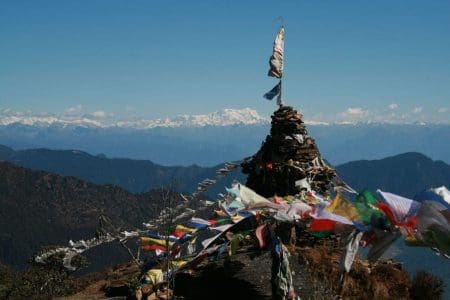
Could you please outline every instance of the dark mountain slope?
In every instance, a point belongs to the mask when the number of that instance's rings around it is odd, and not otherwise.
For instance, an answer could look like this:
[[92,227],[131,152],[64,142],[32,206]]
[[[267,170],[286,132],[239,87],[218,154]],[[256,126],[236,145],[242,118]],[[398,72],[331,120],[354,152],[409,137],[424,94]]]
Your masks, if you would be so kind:
[[374,191],[378,188],[407,197],[412,197],[417,193],[425,189],[445,185],[450,186],[450,166],[441,161],[435,161],[419,153],[415,153],[411,152],[390,157],[379,160],[373,160],[369,161],[365,160],[352,162],[341,165],[337,167],[338,174],[356,190],[367,188]]
[[[98,184],[114,184],[134,193],[138,193],[147,191],[153,188],[158,188],[162,186],[166,186],[174,182],[178,190],[184,192],[192,192],[195,190],[197,183],[206,178],[214,178],[216,170],[221,167],[221,165],[211,168],[203,168],[195,165],[187,167],[168,167],[155,164],[147,160],[115,159],[109,159],[103,156],[94,156],[82,151],[70,150],[59,150],[37,149],[15,151],[12,149],[4,146],[0,146],[0,159],[8,161],[20,166],[37,170],[43,170],[55,173],[64,176],[74,176],[87,181]],[[212,195],[222,191],[224,185],[228,184],[233,180],[228,178],[224,180],[221,188],[212,189]],[[238,176],[234,174],[231,178]]]
[[[105,157],[94,156],[84,152],[72,150],[55,150],[39,149],[15,151],[9,147],[0,146],[0,158],[21,166],[37,170],[44,170],[64,176],[74,176],[98,184],[113,184],[135,193],[146,191],[175,182],[178,190],[184,192],[191,192],[195,190],[197,183],[206,178],[214,178],[216,170],[221,167],[220,165],[212,168],[204,168],[197,166],[184,167],[180,166],[167,167],[158,165],[146,160],[116,159],[109,159]],[[443,185],[450,186],[450,166],[441,161],[434,161],[420,153],[406,153],[378,160],[366,160],[351,162],[336,167],[339,175],[353,187],[358,190],[365,188],[374,190],[378,188],[410,197],[423,189]],[[223,192],[223,186],[229,186],[232,180],[237,179],[244,182],[244,176],[237,170],[210,188],[209,195],[214,197],[217,193]]]
[[46,172],[31,170],[15,166],[0,160],[0,261],[18,267],[24,267],[28,258],[43,245],[66,244],[70,239],[93,238],[97,225],[98,217],[103,214],[111,218],[112,223],[124,229],[141,227],[142,222],[154,217],[160,202],[156,191],[139,195],[134,195],[115,186],[109,185],[99,186],[85,182],[73,177],[63,177]]

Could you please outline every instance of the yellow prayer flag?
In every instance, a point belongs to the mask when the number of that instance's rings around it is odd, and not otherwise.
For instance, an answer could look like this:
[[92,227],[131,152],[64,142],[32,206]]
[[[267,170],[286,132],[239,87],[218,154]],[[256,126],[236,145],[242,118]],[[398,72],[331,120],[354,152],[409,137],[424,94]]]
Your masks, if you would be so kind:
[[[139,237],[140,245],[157,245],[165,247],[166,245],[166,240],[162,239],[158,239],[147,237]],[[170,241],[168,243],[170,247],[175,243]]]
[[178,231],[180,231],[190,233],[195,232],[196,230],[195,228],[191,228],[181,225],[177,225],[175,230]]
[[352,221],[358,220],[360,218],[357,210],[355,207],[349,200],[342,197],[341,193],[338,193],[331,203],[325,210],[331,213],[345,217]]

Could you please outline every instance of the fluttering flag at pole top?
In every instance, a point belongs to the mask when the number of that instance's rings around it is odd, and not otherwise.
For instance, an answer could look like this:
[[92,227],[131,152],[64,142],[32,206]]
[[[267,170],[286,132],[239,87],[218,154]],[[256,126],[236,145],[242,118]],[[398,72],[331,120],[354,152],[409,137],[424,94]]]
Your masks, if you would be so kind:
[[281,80],[277,85],[270,90],[270,91],[263,95],[263,97],[267,99],[267,100],[271,100],[276,96],[280,94],[281,90]]
[[281,27],[275,39],[274,43],[272,56],[270,58],[269,62],[270,68],[268,74],[268,76],[279,78],[281,79],[283,74],[283,64],[284,44],[284,40],[285,32],[284,27]]

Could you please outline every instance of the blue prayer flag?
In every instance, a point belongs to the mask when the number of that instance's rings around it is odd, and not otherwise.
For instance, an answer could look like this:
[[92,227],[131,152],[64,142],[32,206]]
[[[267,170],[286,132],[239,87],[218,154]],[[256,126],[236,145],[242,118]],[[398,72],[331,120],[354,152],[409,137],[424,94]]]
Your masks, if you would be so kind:
[[281,80],[274,88],[262,96],[268,100],[271,100],[281,92]]

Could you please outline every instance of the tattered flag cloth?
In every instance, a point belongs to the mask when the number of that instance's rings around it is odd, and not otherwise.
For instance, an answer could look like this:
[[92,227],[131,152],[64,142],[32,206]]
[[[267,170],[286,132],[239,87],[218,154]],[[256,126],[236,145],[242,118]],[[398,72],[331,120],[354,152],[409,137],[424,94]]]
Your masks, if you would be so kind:
[[162,269],[150,269],[145,275],[145,277],[146,281],[154,285],[155,285],[163,281],[163,274]]
[[180,238],[184,238],[182,237],[186,236],[186,232],[182,231],[175,230],[172,234],[174,236],[180,239]]
[[[314,212],[309,215],[314,219],[319,220],[326,220],[343,223],[344,224],[353,225],[353,221],[349,219],[345,216],[342,216],[328,211],[325,203],[320,203],[315,206],[315,208]],[[318,224],[317,221],[316,224]]]
[[239,195],[243,204],[244,204],[246,208],[269,208],[278,209],[283,208],[283,206],[278,204],[276,204],[261,196],[249,188],[243,185],[239,184],[238,185]]
[[407,198],[390,193],[382,191],[378,189],[377,191],[384,199],[391,210],[394,216],[396,222],[402,223],[406,222],[408,218],[416,215],[420,207],[420,203]]
[[446,188],[445,186],[439,188],[426,190],[419,193],[414,196],[414,200],[420,202],[429,201],[433,201],[439,204],[440,208],[440,210],[450,209],[450,202],[449,204],[450,199],[445,200],[447,199],[445,198],[450,198],[450,194]]
[[373,262],[379,259],[384,253],[401,235],[400,231],[398,230],[394,230],[392,231],[376,231],[377,236],[377,240],[373,245],[369,251],[367,255],[367,259],[371,262]]
[[243,218],[234,224],[229,224],[217,227],[212,227],[211,229],[217,230],[221,232],[220,233],[208,239],[202,241],[202,246],[203,244],[204,249],[208,248],[211,244],[230,229],[240,223],[241,221],[246,219],[247,218]]
[[408,218],[401,222],[397,221],[397,219],[388,204],[382,202],[378,202],[380,203],[377,203],[378,208],[386,215],[388,219],[391,223],[393,225],[401,227],[406,230],[401,231],[405,234],[403,235],[407,236],[410,235],[415,229],[416,225],[416,221],[417,221],[415,216],[412,216]]
[[299,220],[305,217],[311,213],[313,212],[313,211],[312,207],[305,203],[301,202],[295,202],[291,204],[287,204],[287,205],[286,209],[280,209],[274,216],[274,218],[280,221],[285,222],[292,222],[295,220]]
[[153,238],[147,237],[140,237],[139,240],[141,246],[148,245],[157,245],[165,247],[167,245],[171,246],[175,243],[174,242],[162,239]]
[[260,249],[264,249],[266,247],[268,238],[269,238],[269,229],[267,224],[263,224],[263,225],[258,226],[255,231],[255,235],[258,241],[258,242]]
[[191,233],[196,231],[196,228],[190,228],[186,226],[181,225],[177,225],[175,231],[180,232],[182,232]]
[[212,225],[211,221],[200,218],[194,217],[192,217],[190,221],[192,223],[201,224],[208,225],[206,226]]
[[281,80],[277,85],[268,92],[262,96],[268,100],[272,100],[275,97],[280,94],[281,90]]
[[228,229],[234,225],[232,224],[226,224],[224,225],[223,225],[215,227],[210,227],[210,229],[215,230],[222,232],[226,231]]
[[164,246],[156,245],[142,245],[141,248],[143,251],[150,251],[155,250],[166,251],[166,248]]
[[334,232],[334,228],[336,223],[337,222],[332,220],[326,219],[313,219],[308,229],[311,234],[317,237],[325,237],[330,235]]
[[421,206],[417,215],[417,231],[415,237],[418,241],[423,242],[427,245],[438,250],[441,254],[450,255],[450,224],[439,209],[439,205],[433,201],[425,201]]
[[273,52],[271,57],[270,58],[269,62],[270,68],[268,74],[268,76],[279,78],[281,78],[283,74],[283,64],[284,42],[284,38],[285,32],[284,27],[281,27],[278,33],[274,42]]
[[[147,235],[150,238],[161,240],[165,240],[166,238],[166,237],[156,232],[148,232]],[[174,236],[168,236],[167,239],[171,242],[176,242],[178,241],[178,237]]]
[[[347,219],[352,221],[357,220],[359,219],[359,215],[357,210],[354,205],[350,202],[350,200],[344,198],[341,193],[338,193],[327,208],[325,209],[330,213],[332,213],[339,216],[347,218]],[[337,219],[334,220],[344,223],[346,223]]]
[[[383,229],[389,227],[388,221],[386,215],[378,208],[377,203],[380,202],[371,192],[367,190],[363,190],[363,191],[359,193],[354,203],[359,215],[361,221],[366,225],[371,225]],[[357,221],[353,223],[357,226]]]
[[351,268],[351,266],[358,251],[359,245],[359,243],[362,237],[363,233],[364,232],[358,232],[357,230],[353,230],[346,238],[344,252],[342,256],[341,257],[340,266],[341,272],[349,272]]
[[189,228],[196,229],[203,229],[209,226],[210,225],[205,225],[207,224],[192,222],[192,221],[187,224]]

